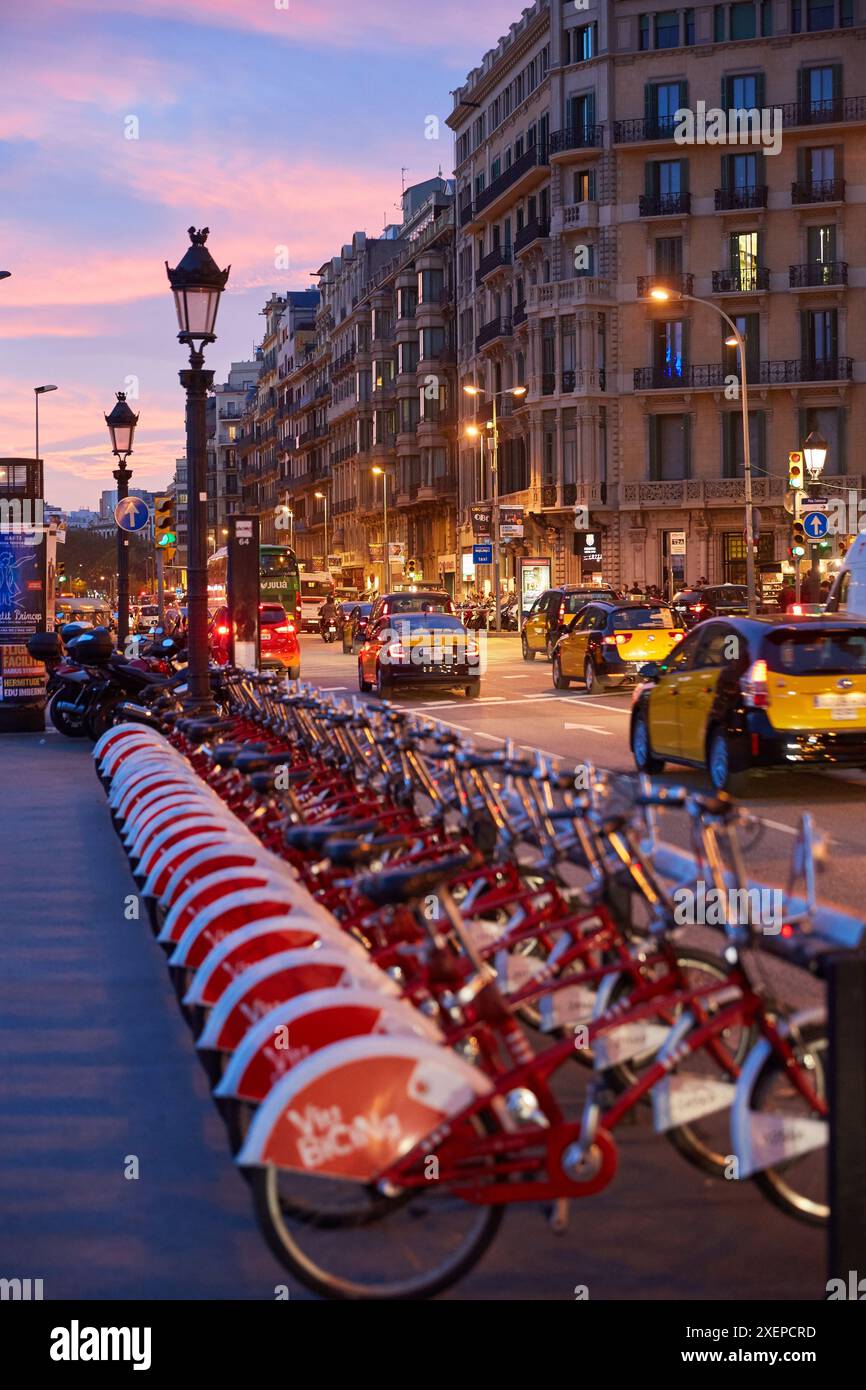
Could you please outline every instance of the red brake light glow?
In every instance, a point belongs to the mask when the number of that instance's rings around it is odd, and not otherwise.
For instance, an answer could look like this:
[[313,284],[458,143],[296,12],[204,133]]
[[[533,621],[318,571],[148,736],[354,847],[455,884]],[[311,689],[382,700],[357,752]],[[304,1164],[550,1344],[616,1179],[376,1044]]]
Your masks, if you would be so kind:
[[762,659],[757,659],[752,664],[742,681],[741,686],[746,704],[753,708],[766,708],[769,704],[769,692],[767,683],[768,671],[767,662]]
[[225,625],[219,625],[216,630],[217,634],[221,636],[229,635],[230,631],[229,626]]
[[631,638],[633,634],[630,632],[619,632],[607,635],[603,637],[603,644],[611,646],[618,646],[625,645]]
[[796,603],[792,605],[791,610],[792,615],[797,616],[803,616],[803,608],[802,604]]

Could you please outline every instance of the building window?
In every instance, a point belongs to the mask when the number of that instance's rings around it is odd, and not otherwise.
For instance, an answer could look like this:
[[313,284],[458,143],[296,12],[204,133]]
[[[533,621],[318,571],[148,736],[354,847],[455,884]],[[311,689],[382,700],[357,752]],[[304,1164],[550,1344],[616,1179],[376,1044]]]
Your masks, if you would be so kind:
[[657,320],[653,326],[653,364],[656,371],[661,377],[674,379],[683,377],[685,366],[684,351],[685,330],[683,320]]
[[418,303],[440,303],[444,290],[444,271],[440,269],[427,269],[418,273]]
[[565,409],[562,413],[562,475],[564,484],[574,484],[577,480],[576,410],[572,409]]
[[[737,410],[722,413],[722,431],[723,477],[738,478],[744,475],[743,425],[741,412]],[[752,467],[761,473],[765,472],[765,449],[766,417],[764,411],[749,411],[749,432],[750,462]]]
[[828,265],[836,260],[836,224],[807,227],[807,261],[812,264]]
[[500,175],[501,171],[501,158],[497,157],[491,164],[490,172],[491,184],[495,182]]
[[574,202],[579,203],[596,200],[596,177],[595,170],[581,170],[574,173],[573,192]]
[[650,16],[646,14],[639,15],[639,49],[647,52],[650,48]]
[[422,329],[421,336],[421,360],[440,358],[445,348],[445,329],[440,327]]
[[679,13],[674,10],[655,15],[655,49],[673,48],[679,46]]
[[818,432],[827,440],[828,448],[826,470],[828,474],[843,474],[847,473],[846,448],[846,412],[843,407],[830,407],[802,408],[798,413],[799,437],[794,446],[799,449],[810,432]]
[[730,6],[730,40],[742,40],[751,39],[757,37],[756,8],[752,0],[745,0],[745,3],[735,3]]
[[804,312],[801,317],[802,358],[809,369],[826,369],[835,362],[838,355],[838,312],[835,308]]
[[544,411],[542,418],[542,437],[543,441],[542,456],[542,484],[547,485],[556,484],[556,411]]
[[756,230],[731,234],[729,239],[730,259],[730,269],[735,278],[735,284],[740,291],[749,292],[757,288],[757,272],[759,268],[759,234]]
[[725,7],[718,4],[714,6],[714,42],[724,42],[725,38]]
[[683,261],[682,251],[683,247],[682,237],[659,237],[654,244],[654,268],[657,275],[673,275],[681,273]]
[[683,414],[662,414],[648,416],[648,455],[651,481],[675,481],[687,479],[690,475],[690,416]]
[[[756,381],[760,373],[760,316],[756,313],[732,315],[733,321],[745,344],[746,365],[747,379]],[[740,372],[737,347],[728,347],[724,341],[728,334],[727,326],[722,324],[723,360],[725,375],[739,378]]]
[[688,46],[694,45],[695,41],[695,14],[694,9],[688,9],[684,11],[684,43]]

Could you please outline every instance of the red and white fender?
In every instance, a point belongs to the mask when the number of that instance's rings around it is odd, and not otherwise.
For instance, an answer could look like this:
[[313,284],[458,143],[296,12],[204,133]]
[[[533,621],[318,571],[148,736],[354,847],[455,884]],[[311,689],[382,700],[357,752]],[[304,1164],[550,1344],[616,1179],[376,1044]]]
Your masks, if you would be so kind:
[[491,1080],[450,1051],[417,1037],[357,1037],[326,1047],[290,1070],[265,1098],[255,1115],[236,1163],[243,1167],[273,1166],[314,1174],[336,1176],[368,1184],[439,1127],[444,1119],[455,1116],[477,1098],[493,1092]]
[[309,926],[310,919],[304,917],[304,926],[299,923],[294,913],[287,916],[274,917],[251,923],[227,935],[211,950],[195,973],[183,1001],[186,1005],[212,1008],[233,982],[253,965],[279,953],[304,947],[303,937],[313,930],[316,937],[315,948],[331,947],[362,961],[369,961],[369,956],[363,946],[345,933],[336,922],[330,923],[316,919],[314,927]]

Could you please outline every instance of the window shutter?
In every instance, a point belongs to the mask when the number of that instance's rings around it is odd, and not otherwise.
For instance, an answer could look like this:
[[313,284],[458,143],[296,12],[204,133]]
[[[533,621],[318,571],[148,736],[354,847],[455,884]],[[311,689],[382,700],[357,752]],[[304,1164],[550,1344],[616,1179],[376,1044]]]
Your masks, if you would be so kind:
[[832,91],[834,100],[840,100],[843,94],[842,86],[843,82],[843,69],[841,64],[832,64]]
[[731,88],[730,78],[727,76],[722,76],[721,83],[721,108],[726,111],[730,108],[731,102],[730,94]]
[[847,473],[846,427],[847,423],[847,412],[845,408],[839,407],[837,415],[837,426],[838,466],[832,470],[842,474]]
[[838,311],[833,309],[830,313],[830,341],[831,357],[838,358]]
[[[800,115],[803,115],[808,102],[808,70],[802,67],[797,70],[796,79],[797,101]],[[798,149],[798,157],[800,152]]]
[[644,95],[645,97],[645,118],[650,121],[655,117],[656,111],[656,96],[655,87],[650,83],[646,83]]
[[763,109],[765,102],[765,74],[761,72],[756,75],[756,105],[758,109]]
[[800,450],[805,439],[809,433],[808,422],[808,409],[800,407],[798,411],[798,435],[794,445],[795,449]]
[[678,101],[678,105],[681,110],[688,107],[688,84],[686,80],[681,80],[679,84]]
[[654,197],[658,186],[657,165],[652,161],[647,161],[645,168],[645,192],[648,197]]
[[657,433],[655,427],[656,421],[654,416],[650,414],[647,418],[648,444],[649,481],[656,481],[658,477],[657,442]]
[[691,414],[685,414],[682,418],[683,440],[683,478],[688,479],[691,475]]
[[595,93],[593,92],[586,96],[585,111],[585,125],[590,126],[595,125]]
[[688,159],[682,159],[679,161],[680,167],[680,189],[683,194],[688,194],[689,190],[689,163]]
[[722,425],[722,476],[727,478],[733,476],[733,461],[731,443],[731,431],[730,424],[732,416],[727,412],[719,415]]
[[762,151],[759,151],[756,156],[755,166],[756,174],[756,186],[759,188],[766,186],[767,181],[765,157]]
[[730,183],[730,155],[723,154],[720,158],[721,168],[721,184],[722,190],[728,190]]
[[757,453],[757,464],[762,472],[766,472],[766,460],[767,456],[766,443],[766,411],[759,411],[757,414],[757,429],[756,433]]

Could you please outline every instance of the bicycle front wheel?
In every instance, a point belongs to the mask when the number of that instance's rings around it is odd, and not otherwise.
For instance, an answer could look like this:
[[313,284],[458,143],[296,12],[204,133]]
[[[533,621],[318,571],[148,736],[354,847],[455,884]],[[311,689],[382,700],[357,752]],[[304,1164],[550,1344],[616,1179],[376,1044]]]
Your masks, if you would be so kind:
[[[828,1184],[828,1147],[822,1144],[784,1163],[757,1173],[754,1178],[755,1184],[765,1197],[787,1214],[808,1224],[825,1225],[829,1220],[830,1208],[827,1196]],[[795,1087],[791,1073],[776,1054],[771,1054],[757,1078],[752,1095],[752,1109],[766,1116],[773,1116],[785,1121],[822,1118]],[[820,1025],[811,1025],[801,1029],[795,1053],[799,1065],[805,1071],[810,1087],[823,1102],[827,1099],[828,1042],[825,1029]]]

